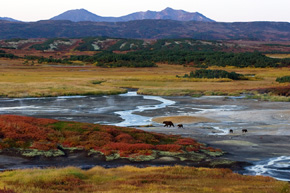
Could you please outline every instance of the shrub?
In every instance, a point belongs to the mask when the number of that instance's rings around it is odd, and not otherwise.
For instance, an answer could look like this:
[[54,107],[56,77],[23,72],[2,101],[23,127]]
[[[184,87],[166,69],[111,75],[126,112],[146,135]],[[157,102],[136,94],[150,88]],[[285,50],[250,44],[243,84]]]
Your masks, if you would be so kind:
[[134,143],[135,140],[134,139],[131,135],[123,133],[121,134],[116,137],[115,138],[116,141],[119,142],[130,143]]
[[156,149],[161,151],[165,151],[176,152],[180,151],[182,147],[181,145],[172,144],[169,144],[165,145],[156,145]]
[[194,71],[196,72],[191,71],[189,75],[187,74],[184,75],[183,78],[207,78],[211,79],[218,78],[228,78],[234,80],[238,80],[243,79],[244,76],[235,72],[228,72],[224,70],[211,70],[202,69],[198,70]]
[[284,77],[279,77],[276,79],[276,83],[277,82],[281,83],[290,82],[290,76],[282,76]]

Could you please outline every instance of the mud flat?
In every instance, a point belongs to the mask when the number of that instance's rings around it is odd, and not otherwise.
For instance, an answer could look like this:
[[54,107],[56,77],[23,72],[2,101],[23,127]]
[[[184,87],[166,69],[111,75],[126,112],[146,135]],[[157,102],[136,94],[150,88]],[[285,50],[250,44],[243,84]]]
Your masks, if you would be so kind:
[[[257,166],[262,164],[258,173],[256,170],[254,174],[268,175],[265,167],[273,166],[273,160],[281,160],[280,166],[283,165],[283,171],[290,173],[290,165],[288,159],[290,155],[290,103],[284,102],[273,102],[261,101],[239,97],[233,97],[217,96],[196,98],[187,96],[167,97],[138,95],[135,91],[116,96],[87,96],[41,98],[21,99],[1,99],[0,109],[0,113],[25,115],[63,120],[68,120],[124,126],[130,126],[145,130],[169,134],[176,134],[185,137],[191,137],[199,141],[227,152],[223,157],[227,159],[238,161],[245,161]],[[176,124],[183,124],[184,129],[170,128],[163,127],[162,121],[165,120],[171,120]],[[242,129],[247,129],[248,133],[242,133]],[[230,128],[234,133],[229,133]]]

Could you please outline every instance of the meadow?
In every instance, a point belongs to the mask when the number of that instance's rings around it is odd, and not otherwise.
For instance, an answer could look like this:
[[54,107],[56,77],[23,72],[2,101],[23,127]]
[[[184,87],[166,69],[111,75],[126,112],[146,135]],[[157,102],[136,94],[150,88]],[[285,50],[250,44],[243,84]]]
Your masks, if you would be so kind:
[[182,76],[196,70],[196,68],[179,65],[158,64],[158,67],[142,68],[103,68],[79,62],[78,66],[62,65],[52,65],[38,64],[32,65],[23,64],[24,60],[20,59],[0,59],[0,96],[5,97],[38,97],[68,95],[96,95],[117,94],[126,92],[126,88],[136,88],[140,94],[153,95],[189,95],[193,96],[204,95],[238,95],[244,93],[258,93],[254,91],[261,89],[287,86],[287,83],[279,83],[275,81],[277,77],[289,76],[290,72],[287,67],[281,68],[248,68],[226,67],[210,67],[207,69],[218,70],[225,70],[229,72],[235,72],[246,76],[249,80],[233,80],[225,78],[218,79],[194,78],[179,78],[176,76]]
[[260,176],[246,176],[234,173],[228,169],[217,169],[199,168],[178,166],[170,167],[157,167],[137,168],[129,166],[110,169],[106,169],[99,167],[95,167],[89,170],[83,170],[72,167],[58,169],[54,168],[42,169],[27,169],[23,170],[7,171],[0,174],[0,192],[7,193],[14,193],[18,192],[25,193],[62,193],[66,192],[75,193],[86,193],[101,192],[116,193],[125,192],[123,193],[148,192],[157,193],[162,192],[173,193],[180,192],[196,193],[211,192],[234,193],[263,193],[268,192],[279,193],[285,193],[290,192],[289,183],[275,180],[272,178]]

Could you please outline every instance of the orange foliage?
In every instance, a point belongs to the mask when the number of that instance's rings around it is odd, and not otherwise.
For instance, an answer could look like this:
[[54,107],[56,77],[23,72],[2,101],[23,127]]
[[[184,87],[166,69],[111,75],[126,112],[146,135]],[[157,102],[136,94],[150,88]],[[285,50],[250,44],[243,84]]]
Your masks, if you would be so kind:
[[193,139],[189,138],[181,138],[177,140],[176,143],[176,144],[183,145],[196,145],[197,142]]
[[186,151],[190,151],[188,152],[192,151],[197,152],[201,149],[198,147],[186,147]]
[[168,144],[164,145],[156,145],[156,149],[161,151],[165,151],[176,152],[180,151],[182,147],[181,145],[173,144]]
[[124,133],[121,134],[116,137],[115,138],[116,141],[119,142],[130,143],[134,143],[135,140],[134,139],[131,135]]
[[[154,149],[154,145],[146,144],[141,144],[143,143],[137,144],[119,143],[112,143],[105,145],[102,149],[103,151],[107,153],[109,152],[113,153],[114,152],[119,151],[119,153],[123,156],[125,156],[131,154],[135,154],[137,153],[142,154],[146,153],[151,150]],[[144,151],[144,150],[148,150],[149,151]]]

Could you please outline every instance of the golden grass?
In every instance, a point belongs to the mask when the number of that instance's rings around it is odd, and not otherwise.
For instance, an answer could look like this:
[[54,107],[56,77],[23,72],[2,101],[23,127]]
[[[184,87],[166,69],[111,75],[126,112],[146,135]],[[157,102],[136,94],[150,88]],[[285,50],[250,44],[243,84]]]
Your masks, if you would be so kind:
[[189,116],[169,116],[165,117],[156,117],[151,120],[158,123],[163,123],[163,121],[172,121],[174,123],[191,124],[189,123],[209,122],[216,122],[215,120],[203,117]]
[[124,192],[128,193],[143,192],[165,192],[169,193],[184,192],[196,193],[203,192],[245,193],[280,192],[289,192],[289,184],[286,182],[278,181],[268,177],[256,176],[245,176],[234,173],[228,169],[214,169],[187,167],[180,166],[168,167],[157,167],[137,168],[128,166],[118,168],[107,169],[96,167],[86,171],[71,167],[59,169],[31,169],[11,171],[4,172],[0,174],[0,188],[8,188],[17,192],[26,193],[50,193],[67,192],[74,193],[78,192],[87,193],[101,192],[120,193]]
[[290,54],[266,54],[267,57],[274,58],[290,58]]
[[[0,60],[0,95],[10,97],[52,96],[63,95],[108,94],[114,94],[124,92],[123,87],[138,88],[140,94],[167,95],[188,95],[203,94],[212,95],[229,94],[236,95],[250,89],[265,88],[282,85],[274,81],[277,77],[290,75],[290,72],[288,68],[275,69],[271,68],[222,68],[212,67],[209,69],[224,69],[228,71],[233,71],[243,74],[254,74],[257,76],[251,80],[246,80],[234,81],[227,79],[193,79],[177,78],[176,75],[182,76],[196,69],[189,67],[184,67],[181,65],[173,65],[159,64],[159,68],[101,68],[92,66],[74,67],[55,67],[36,65],[38,66],[27,66],[23,65],[21,60]],[[100,84],[93,84],[92,81],[104,81]]]

